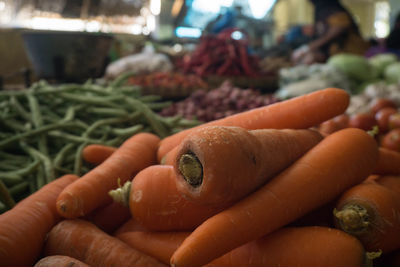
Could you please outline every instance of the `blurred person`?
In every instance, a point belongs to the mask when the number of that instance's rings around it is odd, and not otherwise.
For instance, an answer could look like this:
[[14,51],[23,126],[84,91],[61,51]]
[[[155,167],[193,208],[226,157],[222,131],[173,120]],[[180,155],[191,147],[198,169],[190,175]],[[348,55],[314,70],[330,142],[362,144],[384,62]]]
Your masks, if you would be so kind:
[[292,60],[298,64],[311,64],[317,62],[324,62],[331,56],[338,53],[350,53],[363,55],[369,47],[369,43],[363,39],[356,24],[348,10],[347,11],[338,0],[310,0],[314,6],[315,23],[314,23],[315,39],[307,44],[296,49],[292,54]]
[[387,48],[389,49],[400,50],[400,13],[398,13],[395,20],[393,28],[389,34],[385,42]]

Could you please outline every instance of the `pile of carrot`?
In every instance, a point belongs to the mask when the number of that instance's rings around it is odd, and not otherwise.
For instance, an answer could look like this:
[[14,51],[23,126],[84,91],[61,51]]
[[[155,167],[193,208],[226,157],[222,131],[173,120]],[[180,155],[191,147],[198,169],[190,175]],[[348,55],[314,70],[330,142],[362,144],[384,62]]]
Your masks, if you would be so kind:
[[165,138],[149,133],[136,133],[117,148],[94,144],[85,146],[81,156],[96,167],[80,177],[67,175],[53,181],[0,216],[0,266],[160,266],[189,267],[282,266],[332,267],[341,266],[358,267],[369,266],[373,263],[394,266],[400,252],[400,154],[380,147],[371,132],[355,128],[341,129],[329,134],[319,132],[317,126],[344,113],[349,103],[349,96],[343,89],[328,88],[289,100],[234,115],[185,130]]

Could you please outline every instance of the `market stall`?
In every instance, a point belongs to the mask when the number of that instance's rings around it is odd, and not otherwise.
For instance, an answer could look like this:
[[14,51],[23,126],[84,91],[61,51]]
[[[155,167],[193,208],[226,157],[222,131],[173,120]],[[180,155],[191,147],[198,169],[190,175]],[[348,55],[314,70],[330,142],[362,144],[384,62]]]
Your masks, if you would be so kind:
[[[384,38],[400,26],[395,24],[389,31],[391,1],[329,1],[326,17],[339,15],[341,20],[331,19],[322,26],[333,24],[339,37],[324,45],[320,26],[319,1],[251,1],[152,0],[14,1],[0,0],[0,74],[0,266],[143,266],[208,267],[320,266],[335,267],[400,266],[400,50],[387,45]],[[369,45],[365,53],[350,49],[348,35],[355,45],[359,37]],[[357,24],[350,23],[349,14],[359,17]]]

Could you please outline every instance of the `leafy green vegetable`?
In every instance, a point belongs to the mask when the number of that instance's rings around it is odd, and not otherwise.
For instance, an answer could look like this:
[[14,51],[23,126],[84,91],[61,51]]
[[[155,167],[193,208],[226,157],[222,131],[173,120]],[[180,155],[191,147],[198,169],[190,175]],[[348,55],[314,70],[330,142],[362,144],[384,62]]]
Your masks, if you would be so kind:
[[327,64],[331,65],[343,72],[347,76],[351,79],[361,82],[368,81],[376,78],[377,74],[373,67],[365,57],[353,54],[344,53],[338,54],[333,56],[329,58]]
[[391,53],[384,53],[382,54],[378,54],[370,58],[369,57],[369,62],[375,69],[378,75],[378,76],[382,77],[384,73],[386,67],[392,64],[393,63],[397,62],[398,59],[396,55]]
[[396,62],[386,67],[384,71],[384,77],[387,83],[398,83],[400,80],[400,62]]

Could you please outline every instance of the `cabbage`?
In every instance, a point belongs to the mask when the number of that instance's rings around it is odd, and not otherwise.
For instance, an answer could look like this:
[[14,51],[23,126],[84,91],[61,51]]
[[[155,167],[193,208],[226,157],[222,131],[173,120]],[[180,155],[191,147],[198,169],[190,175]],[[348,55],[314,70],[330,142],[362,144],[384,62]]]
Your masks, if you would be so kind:
[[338,54],[333,56],[328,59],[327,64],[332,66],[343,72],[348,78],[358,81],[362,82],[371,80],[377,78],[377,73],[367,59],[361,56],[353,54],[341,53],[343,54]]
[[378,54],[370,58],[369,59],[369,63],[374,67],[376,71],[379,76],[382,76],[384,73],[385,68],[391,64],[395,63],[398,59],[396,55],[391,53],[385,53],[381,54]]
[[398,83],[400,80],[400,62],[396,62],[386,67],[384,71],[384,77],[387,83]]

